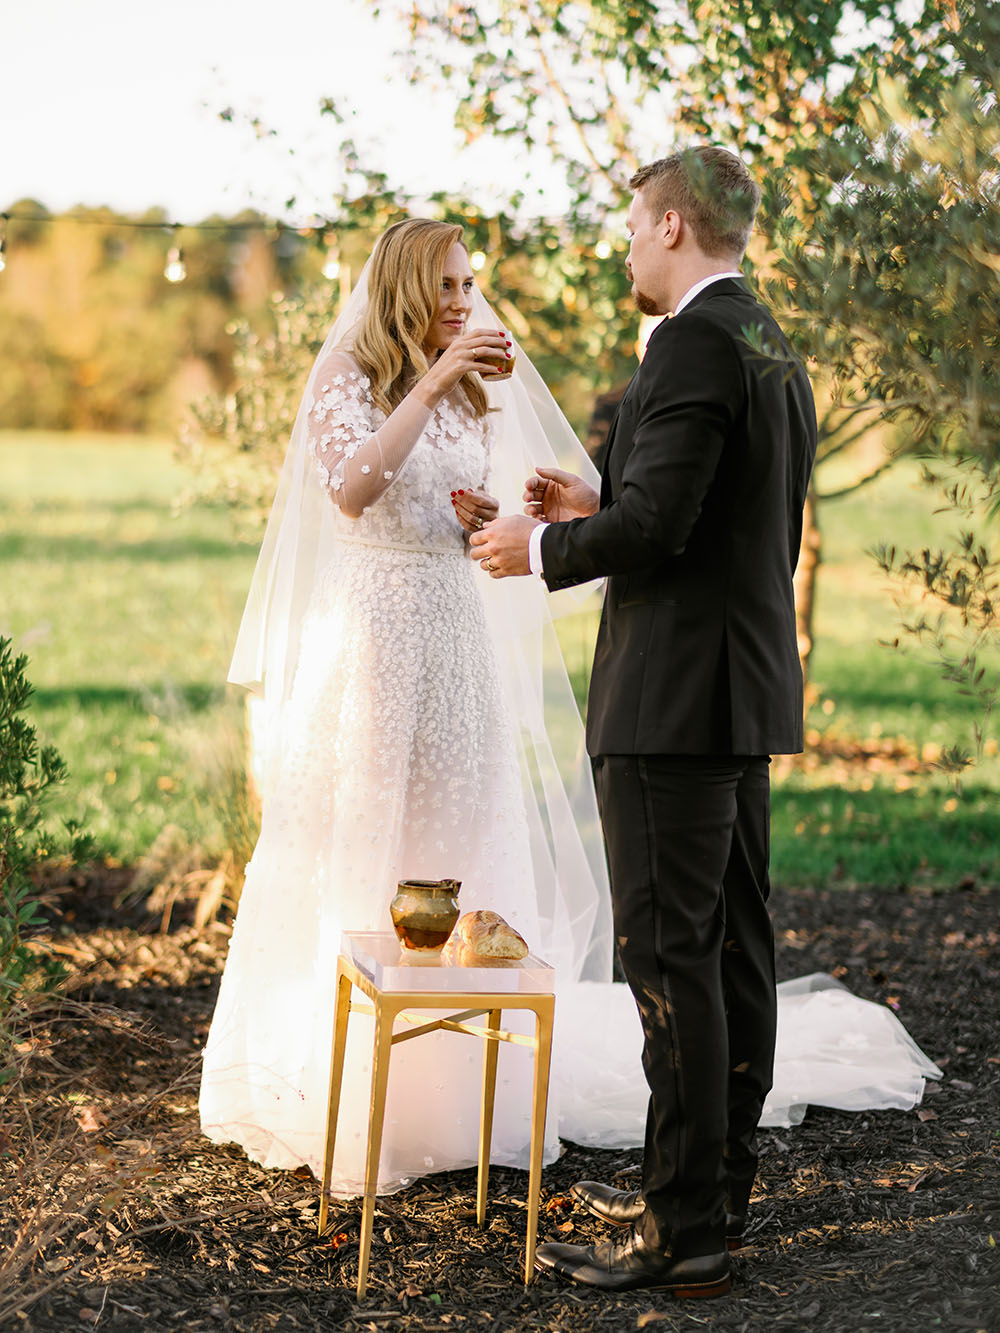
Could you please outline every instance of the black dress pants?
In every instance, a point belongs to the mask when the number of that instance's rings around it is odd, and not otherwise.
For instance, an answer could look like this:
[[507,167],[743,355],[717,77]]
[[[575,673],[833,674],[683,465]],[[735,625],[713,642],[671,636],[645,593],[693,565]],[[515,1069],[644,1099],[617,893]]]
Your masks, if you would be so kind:
[[745,1214],[757,1167],[756,1128],[772,1078],[776,1013],[773,937],[766,901],[769,891],[769,758],[765,756],[609,756],[594,758],[595,781],[608,854],[617,946],[624,974],[636,1000],[644,1032],[643,1067],[650,1090],[642,1184],[646,1210],[639,1225],[647,1244],[680,1258],[724,1250],[724,1211]]

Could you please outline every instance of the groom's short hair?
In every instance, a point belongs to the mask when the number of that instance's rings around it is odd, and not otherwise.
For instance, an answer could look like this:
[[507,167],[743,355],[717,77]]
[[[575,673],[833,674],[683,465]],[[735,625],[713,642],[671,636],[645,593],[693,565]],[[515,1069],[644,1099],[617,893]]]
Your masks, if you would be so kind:
[[701,250],[709,257],[742,255],[746,248],[761,195],[760,189],[741,160],[731,152],[717,147],[704,146],[683,150],[640,168],[629,180],[632,191],[643,190],[643,199],[658,220],[669,210],[675,210],[691,227]]

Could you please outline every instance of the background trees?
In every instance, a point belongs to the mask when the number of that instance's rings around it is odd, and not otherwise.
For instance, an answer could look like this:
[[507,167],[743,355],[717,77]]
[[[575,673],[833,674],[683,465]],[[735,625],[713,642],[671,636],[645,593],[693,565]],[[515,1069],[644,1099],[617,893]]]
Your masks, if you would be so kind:
[[[198,226],[176,230],[158,209],[127,219],[107,209],[78,209],[56,217],[34,200],[20,200],[8,208],[6,266],[0,276],[0,422],[7,427],[168,431],[189,400],[230,382],[232,346],[226,326],[239,315],[261,327],[274,292],[319,277],[320,259],[313,239],[281,231],[271,220],[245,213],[230,219],[210,218]],[[168,254],[173,244],[182,247],[186,277],[171,283],[163,275]]]

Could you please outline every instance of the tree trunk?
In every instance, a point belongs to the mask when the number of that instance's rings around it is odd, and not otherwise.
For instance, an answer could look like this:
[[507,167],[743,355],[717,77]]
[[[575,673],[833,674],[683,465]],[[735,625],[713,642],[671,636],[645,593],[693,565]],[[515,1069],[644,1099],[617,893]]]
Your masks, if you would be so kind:
[[813,642],[815,595],[817,577],[821,561],[821,533],[819,528],[814,488],[810,485],[804,506],[802,535],[799,558],[794,578],[797,641],[805,688],[805,708],[810,706],[814,692],[809,686],[809,671]]

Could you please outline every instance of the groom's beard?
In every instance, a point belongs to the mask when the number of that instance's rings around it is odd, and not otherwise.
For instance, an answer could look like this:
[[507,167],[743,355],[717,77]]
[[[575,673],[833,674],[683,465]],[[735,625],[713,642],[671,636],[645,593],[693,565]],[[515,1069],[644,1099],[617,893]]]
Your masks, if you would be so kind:
[[644,315],[653,316],[658,316],[664,313],[653,299],[647,296],[639,290],[633,282],[632,292],[634,301],[639,312]]

